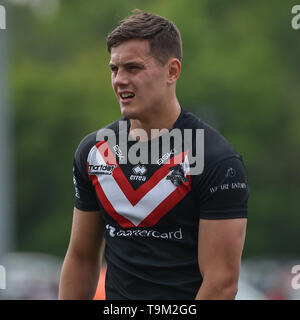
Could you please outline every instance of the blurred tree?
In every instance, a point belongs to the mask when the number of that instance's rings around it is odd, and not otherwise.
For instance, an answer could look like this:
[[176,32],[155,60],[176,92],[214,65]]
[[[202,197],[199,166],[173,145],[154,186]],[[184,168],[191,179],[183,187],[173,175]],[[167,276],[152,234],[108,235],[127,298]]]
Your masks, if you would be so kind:
[[19,248],[23,250],[38,250],[63,256],[68,242],[73,207],[72,165],[73,155],[80,140],[87,134],[119,118],[119,108],[110,86],[109,60],[105,40],[107,34],[133,9],[138,8],[162,15],[174,21],[182,33],[184,54],[182,75],[178,82],[178,97],[183,106],[193,111],[206,121],[218,128],[243,156],[248,174],[251,191],[249,202],[248,230],[244,255],[249,256],[264,254],[297,254],[300,241],[298,234],[300,223],[297,204],[300,175],[298,168],[300,126],[300,111],[297,104],[300,100],[299,79],[300,32],[291,28],[291,9],[295,2],[275,0],[265,2],[257,0],[243,2],[235,0],[222,1],[218,0],[157,1],[127,1],[113,0],[104,3],[94,0],[88,1],[59,1],[55,12],[48,16],[29,6],[12,5],[9,20],[13,21],[11,43],[13,54],[13,73],[11,78],[16,126],[17,204]]

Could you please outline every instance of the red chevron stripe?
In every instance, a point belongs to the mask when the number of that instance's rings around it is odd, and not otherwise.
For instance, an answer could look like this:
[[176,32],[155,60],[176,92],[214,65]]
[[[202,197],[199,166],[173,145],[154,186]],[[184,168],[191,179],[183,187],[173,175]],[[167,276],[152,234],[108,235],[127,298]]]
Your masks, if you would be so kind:
[[[135,225],[129,220],[123,216],[118,213],[107,198],[100,184],[96,175],[89,175],[89,177],[95,187],[96,193],[104,209],[113,219],[119,223],[122,227],[127,228],[135,227]],[[89,165],[88,161],[87,163],[87,167]]]
[[180,154],[176,155],[170,159],[170,163],[166,163],[160,168],[144,183],[136,190],[132,187],[121,168],[118,164],[112,152],[106,142],[107,141],[102,141],[98,143],[97,142],[96,146],[107,164],[111,165],[116,163],[117,167],[113,171],[113,176],[115,180],[124,194],[133,206],[137,204],[152,188],[170,172],[169,168],[171,168],[175,164],[182,163],[186,155],[189,151],[183,152]]

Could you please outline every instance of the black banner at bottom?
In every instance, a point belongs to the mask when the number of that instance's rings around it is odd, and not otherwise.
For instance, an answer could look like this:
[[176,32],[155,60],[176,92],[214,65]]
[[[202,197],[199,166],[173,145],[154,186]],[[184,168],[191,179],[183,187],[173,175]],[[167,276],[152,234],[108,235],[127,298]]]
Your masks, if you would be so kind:
[[288,306],[289,313],[294,308],[299,308],[299,301],[215,301],[94,301],[82,301],[28,300],[13,300],[7,301],[1,300],[0,305],[1,313],[7,315],[8,319],[22,315],[22,318],[39,319],[46,317],[56,318],[60,319],[62,316],[71,317],[87,319],[135,319],[139,318],[146,319],[158,319],[163,317],[165,319],[194,319],[205,316],[209,313],[209,317],[226,314],[228,315],[240,308],[246,312],[247,316],[257,316],[257,308],[252,308],[257,306],[261,312],[261,308],[266,308],[267,313],[283,310]]

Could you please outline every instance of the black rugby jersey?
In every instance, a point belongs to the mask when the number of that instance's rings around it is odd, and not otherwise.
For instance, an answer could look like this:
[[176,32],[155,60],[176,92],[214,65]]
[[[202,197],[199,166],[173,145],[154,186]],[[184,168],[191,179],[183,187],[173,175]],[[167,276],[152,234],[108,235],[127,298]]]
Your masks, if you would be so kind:
[[[194,299],[202,283],[202,278],[198,265],[197,248],[199,219],[227,219],[247,217],[247,204],[249,192],[245,171],[242,159],[221,134],[191,113],[182,108],[179,117],[172,128],[183,134],[182,141],[176,144],[176,138],[170,139],[168,152],[162,147],[164,135],[148,142],[127,141],[131,121],[123,118],[107,126],[108,135],[103,138],[100,131],[92,133],[83,139],[75,154],[73,171],[76,194],[75,207],[84,211],[100,210],[105,222],[105,230],[104,234],[106,242],[105,257],[107,268],[105,288],[107,299]],[[148,159],[135,163],[129,163],[130,157],[134,153],[138,161],[142,155],[148,154]],[[197,164],[194,159],[204,162],[196,175],[193,171]],[[159,147],[159,152],[155,154],[153,140]],[[183,139],[192,132],[185,143]],[[196,131],[204,133],[197,137]]]

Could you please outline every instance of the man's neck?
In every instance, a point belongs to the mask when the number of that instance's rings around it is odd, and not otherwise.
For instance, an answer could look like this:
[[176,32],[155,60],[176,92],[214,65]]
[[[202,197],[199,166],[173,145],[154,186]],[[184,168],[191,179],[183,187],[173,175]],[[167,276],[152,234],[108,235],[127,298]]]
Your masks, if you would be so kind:
[[[142,119],[130,119],[130,135],[134,138],[139,130],[134,129],[143,129],[147,134],[147,138],[146,140],[154,138],[162,133],[155,133],[158,135],[154,136],[152,135],[156,132],[150,130],[155,129],[160,129],[158,130],[164,129],[171,130],[174,124],[178,118],[181,112],[181,108],[179,103],[177,99],[174,103],[167,108],[163,107],[159,113],[153,113],[150,118]],[[140,140],[145,140],[144,137],[140,137]]]

